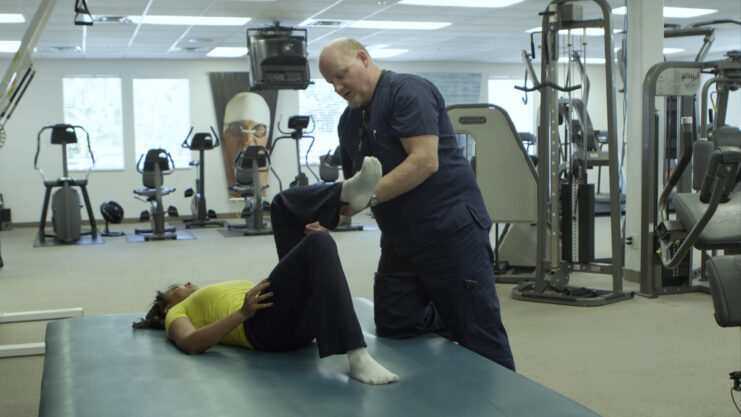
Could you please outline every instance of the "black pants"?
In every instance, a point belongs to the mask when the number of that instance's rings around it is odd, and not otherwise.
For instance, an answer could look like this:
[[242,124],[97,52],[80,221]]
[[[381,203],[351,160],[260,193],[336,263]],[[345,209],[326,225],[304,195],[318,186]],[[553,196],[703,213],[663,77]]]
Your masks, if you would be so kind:
[[[507,334],[501,319],[500,308],[495,286],[493,259],[488,230],[472,219],[469,225],[427,246],[411,255],[399,255],[388,245],[383,245],[374,284],[374,315],[377,334],[382,337],[403,338],[434,332],[445,336],[507,368],[516,370]],[[271,209],[278,253],[280,257],[303,238],[303,228],[307,224],[318,220],[322,226],[331,229],[336,227],[339,217],[341,183],[297,188],[282,193],[274,198]]]
[[[257,311],[254,317],[244,323],[245,334],[255,349],[265,351],[287,351],[307,346],[316,338],[320,357],[339,354],[366,346],[361,329],[354,310],[350,293],[334,239],[326,232],[315,232],[308,235],[303,234],[305,224],[293,210],[286,210],[284,197],[279,193],[272,201],[271,215],[275,241],[279,256],[279,262],[268,277],[270,284],[266,291],[274,292],[272,299],[273,306]],[[339,192],[334,198],[337,216],[339,208]]]
[[492,253],[487,229],[472,221],[468,226],[410,255],[404,256],[397,254],[391,247],[382,247],[382,253],[374,283],[374,314],[377,334],[384,337],[397,338],[412,337],[431,332],[435,332],[457,341],[462,345],[514,371],[515,366],[506,331],[502,323],[494,276]]

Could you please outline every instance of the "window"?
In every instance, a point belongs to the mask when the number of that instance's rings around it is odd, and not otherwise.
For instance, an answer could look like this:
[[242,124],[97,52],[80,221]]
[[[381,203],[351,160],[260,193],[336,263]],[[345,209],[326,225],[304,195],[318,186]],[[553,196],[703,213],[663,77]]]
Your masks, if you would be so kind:
[[524,92],[513,87],[518,86],[524,86],[524,80],[506,79],[490,79],[488,82],[488,102],[501,107],[506,111],[513,122],[517,131],[521,133],[535,133],[534,110],[533,100],[535,99],[533,92],[528,94],[528,100],[527,104],[523,103]]
[[[90,136],[90,144],[95,160],[94,170],[124,169],[121,79],[117,77],[63,77],[63,101],[64,123],[83,126]],[[68,168],[74,171],[87,170],[91,165],[85,134],[77,128],[78,144],[67,146],[68,158]]]
[[191,128],[190,116],[189,84],[187,79],[133,79],[133,97],[135,137],[135,162],[151,148],[162,148],[171,153],[176,168],[187,168],[191,158],[190,151],[180,146]]
[[[334,92],[333,86],[322,79],[314,79],[307,89],[299,91],[299,115],[312,115],[315,125],[313,132],[307,134],[316,138],[308,156],[309,164],[319,164],[319,157],[335,150],[339,143],[337,128],[340,117],[347,106],[347,102]],[[301,162],[305,162],[306,153],[310,145],[311,139],[303,139],[300,144]]]

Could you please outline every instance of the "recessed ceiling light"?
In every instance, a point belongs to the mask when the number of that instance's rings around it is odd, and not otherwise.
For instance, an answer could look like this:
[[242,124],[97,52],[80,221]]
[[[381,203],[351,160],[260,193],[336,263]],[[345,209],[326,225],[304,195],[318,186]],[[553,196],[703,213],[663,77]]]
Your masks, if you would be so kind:
[[425,22],[415,21],[411,22],[405,21],[384,21],[362,20],[349,23],[348,27],[358,29],[388,29],[411,30],[433,30],[442,28],[450,25],[452,23],[446,22]]
[[449,0],[401,0],[398,4],[406,5],[427,6],[459,7],[491,8],[498,8],[507,7],[521,2],[524,0],[456,0],[454,3]]
[[252,19],[248,17],[221,17],[199,16],[185,16],[147,15],[145,16],[126,16],[132,23],[139,24],[172,25],[195,26],[243,26]]
[[393,49],[378,48],[374,49],[369,49],[368,51],[373,59],[381,59],[399,55],[406,53],[409,50],[405,49]]
[[20,47],[21,43],[21,41],[0,41],[0,53],[13,53],[17,52]]
[[52,46],[46,47],[36,48],[36,51],[44,53],[66,53],[71,52],[78,53],[82,51],[81,46]]
[[[672,7],[663,7],[663,17],[672,18],[689,18],[701,16],[715,13],[719,10],[711,9],[690,8]],[[612,12],[615,15],[625,15],[627,10],[625,6],[613,9]]]
[[233,58],[237,57],[241,57],[247,54],[249,48],[243,47],[215,47],[206,55],[209,57],[229,57]]
[[324,19],[309,19],[305,20],[298,24],[298,26],[329,27],[346,27],[350,22],[342,20]]
[[23,15],[21,14],[12,14],[0,13],[0,23],[25,23],[25,19]]

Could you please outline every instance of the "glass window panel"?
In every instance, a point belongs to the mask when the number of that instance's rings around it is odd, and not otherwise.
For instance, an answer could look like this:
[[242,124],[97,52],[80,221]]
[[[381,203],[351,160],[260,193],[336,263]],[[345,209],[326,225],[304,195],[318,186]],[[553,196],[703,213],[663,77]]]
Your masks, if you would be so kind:
[[488,102],[499,106],[506,110],[513,122],[517,131],[521,133],[526,132],[535,134],[533,96],[534,93],[529,93],[528,104],[523,103],[524,92],[513,87],[518,86],[524,86],[524,80],[508,79],[490,79],[488,82]]
[[[79,125],[86,129],[90,136],[90,143],[95,159],[94,169],[98,170],[115,169],[123,169],[124,165],[121,78],[117,77],[63,77],[63,104],[64,120],[66,124]],[[73,171],[86,170],[91,166],[87,144],[84,132],[77,129],[78,143],[67,147],[68,155],[68,168]]]
[[[308,156],[309,164],[318,164],[319,157],[335,150],[339,143],[337,128],[340,117],[347,106],[347,102],[334,92],[333,86],[322,79],[314,79],[307,89],[299,91],[299,114],[304,115],[312,115],[314,122],[314,128],[312,133],[305,133],[315,137],[313,145]],[[306,153],[311,143],[311,139],[302,139],[300,145],[301,163],[305,163]]]
[[176,168],[187,168],[191,159],[190,150],[180,147],[191,128],[190,115],[190,106],[189,83],[187,79],[133,79],[133,86],[135,145],[135,162],[142,155],[152,148],[162,148],[168,151],[172,155]]

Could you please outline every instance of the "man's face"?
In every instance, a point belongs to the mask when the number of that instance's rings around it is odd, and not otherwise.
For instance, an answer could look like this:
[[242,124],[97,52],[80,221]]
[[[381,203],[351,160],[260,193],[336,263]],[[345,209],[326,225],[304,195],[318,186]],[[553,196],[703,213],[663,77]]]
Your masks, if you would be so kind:
[[372,95],[372,91],[368,91],[368,77],[367,68],[362,59],[362,51],[353,56],[347,56],[338,52],[336,48],[331,47],[322,52],[320,59],[320,71],[327,82],[333,85],[335,92],[347,101],[350,107],[359,107],[369,102]]
[[262,146],[266,146],[268,137],[266,125],[252,120],[242,120],[229,123],[226,127],[229,136],[235,140],[239,145],[238,149],[244,149],[248,146],[252,146],[257,145]]

